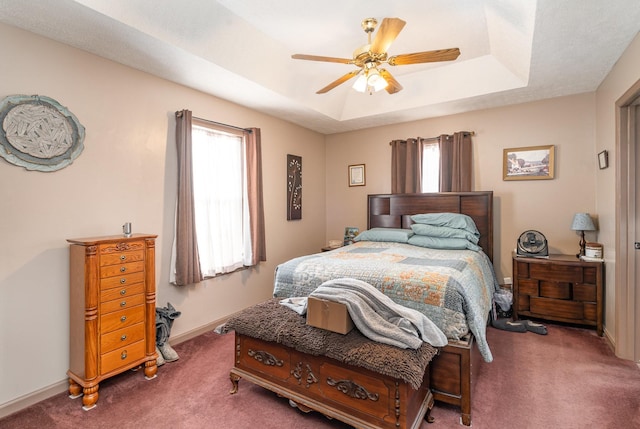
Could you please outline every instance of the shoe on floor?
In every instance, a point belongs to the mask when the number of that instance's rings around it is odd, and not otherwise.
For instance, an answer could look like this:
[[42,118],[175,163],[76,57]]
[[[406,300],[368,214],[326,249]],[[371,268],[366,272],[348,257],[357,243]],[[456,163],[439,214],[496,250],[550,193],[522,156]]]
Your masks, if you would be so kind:
[[165,365],[165,360],[162,353],[161,352],[157,346],[156,347],[156,353],[158,356],[156,360],[156,363],[158,367],[163,365],[164,363]]
[[159,349],[166,362],[171,362],[175,361],[179,359],[179,357],[176,351],[170,346],[168,342],[164,344],[157,347],[159,348]]
[[527,327],[523,321],[513,321],[509,319],[497,319],[492,321],[492,326],[498,329],[514,332],[518,332],[522,333],[527,331]]
[[530,320],[523,320],[526,330],[533,332],[540,335],[547,335],[547,329],[544,325],[534,322]]

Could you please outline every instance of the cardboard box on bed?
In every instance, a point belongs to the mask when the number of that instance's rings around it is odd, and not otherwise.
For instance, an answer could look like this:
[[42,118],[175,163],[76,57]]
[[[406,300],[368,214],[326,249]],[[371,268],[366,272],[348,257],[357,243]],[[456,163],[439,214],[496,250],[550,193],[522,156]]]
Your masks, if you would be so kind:
[[348,312],[346,305],[333,301],[313,297],[309,297],[307,305],[307,324],[316,327],[328,330],[342,334],[346,334],[352,330],[354,326],[353,322]]

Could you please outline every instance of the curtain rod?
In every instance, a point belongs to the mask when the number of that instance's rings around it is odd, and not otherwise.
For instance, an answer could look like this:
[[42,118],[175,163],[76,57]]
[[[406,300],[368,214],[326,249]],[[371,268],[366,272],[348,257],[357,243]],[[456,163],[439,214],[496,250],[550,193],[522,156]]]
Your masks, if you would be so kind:
[[[196,120],[211,124],[216,125],[227,127],[238,130],[247,132],[252,133],[252,130],[231,125],[206,119],[201,118],[192,116],[192,119],[196,119]],[[177,111],[176,114],[177,117],[181,117],[183,113],[181,112],[183,111]]]
[[[428,138],[417,137],[417,139],[426,140],[435,140],[439,138],[441,136],[437,136],[435,137],[426,137]],[[460,131],[465,134],[469,134],[471,136],[475,136],[475,131]],[[391,145],[391,142],[388,144]]]

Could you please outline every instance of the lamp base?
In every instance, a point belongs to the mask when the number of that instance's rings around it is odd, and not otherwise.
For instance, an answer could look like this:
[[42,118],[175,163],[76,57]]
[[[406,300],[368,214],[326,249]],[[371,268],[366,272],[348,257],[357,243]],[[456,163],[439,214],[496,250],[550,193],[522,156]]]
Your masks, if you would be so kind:
[[583,231],[581,231],[581,239],[579,243],[580,247],[580,252],[575,256],[578,258],[585,255],[585,249],[586,245],[585,236],[585,232]]

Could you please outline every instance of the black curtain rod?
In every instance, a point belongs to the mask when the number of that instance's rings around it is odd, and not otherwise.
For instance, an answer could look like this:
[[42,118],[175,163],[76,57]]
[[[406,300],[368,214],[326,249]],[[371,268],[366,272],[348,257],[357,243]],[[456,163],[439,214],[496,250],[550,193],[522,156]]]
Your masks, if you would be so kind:
[[[192,116],[192,119],[194,119],[207,123],[220,126],[227,127],[238,130],[247,132],[252,133],[252,130],[231,125],[206,119],[201,118]],[[182,111],[177,111],[176,114],[177,118],[182,116]]]
[[[435,136],[437,137],[426,137],[428,138],[417,137],[417,139],[424,140],[435,140],[439,139],[440,136]],[[475,136],[475,131],[460,131],[465,134],[469,134],[471,136]],[[391,142],[388,144],[391,145]]]

